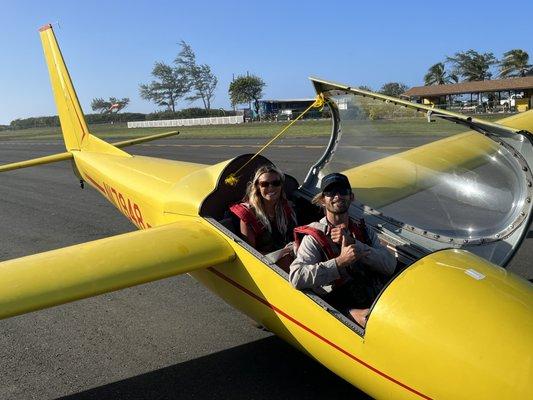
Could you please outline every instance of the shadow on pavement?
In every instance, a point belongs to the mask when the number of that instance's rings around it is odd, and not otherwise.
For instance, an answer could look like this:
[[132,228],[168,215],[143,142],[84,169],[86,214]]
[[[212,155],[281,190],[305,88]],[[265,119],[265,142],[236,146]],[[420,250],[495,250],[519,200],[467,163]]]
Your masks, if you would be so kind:
[[98,399],[253,399],[322,399],[326,398],[366,400],[372,399],[309,358],[273,336],[196,359],[171,366],[61,398],[65,400]]

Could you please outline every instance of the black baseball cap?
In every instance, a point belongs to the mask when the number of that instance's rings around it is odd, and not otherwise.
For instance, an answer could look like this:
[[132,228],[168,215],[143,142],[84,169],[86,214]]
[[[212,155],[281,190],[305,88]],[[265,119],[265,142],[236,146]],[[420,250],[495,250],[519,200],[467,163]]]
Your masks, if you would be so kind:
[[323,177],[321,181],[321,190],[324,191],[329,187],[334,185],[337,187],[347,188],[351,190],[351,185],[347,177],[340,173],[332,173]]

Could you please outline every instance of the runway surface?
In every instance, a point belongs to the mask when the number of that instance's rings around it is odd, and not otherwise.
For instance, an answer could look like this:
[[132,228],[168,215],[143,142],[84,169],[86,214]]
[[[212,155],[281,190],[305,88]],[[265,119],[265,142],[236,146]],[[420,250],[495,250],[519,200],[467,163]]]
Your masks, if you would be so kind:
[[[0,399],[35,399],[52,398],[85,399],[284,399],[294,398],[317,399],[366,399],[366,396],[315,362],[267,332],[257,329],[242,315],[217,298],[188,276],[180,276],[5,320],[0,322]],[[93,189],[80,190],[68,161],[0,174],[0,261],[131,231],[135,228]],[[248,152],[255,152],[262,141],[258,139],[222,140],[196,140],[176,138],[129,148],[131,153],[211,164]],[[300,180],[307,174],[308,160],[317,160],[327,138],[285,140],[264,154]],[[0,142],[0,165],[65,151],[61,141],[40,142]],[[523,275],[532,274],[527,262],[533,258],[533,237],[531,233],[508,268]],[[375,143],[376,151],[387,151],[383,144]],[[402,143],[406,148],[418,143]]]

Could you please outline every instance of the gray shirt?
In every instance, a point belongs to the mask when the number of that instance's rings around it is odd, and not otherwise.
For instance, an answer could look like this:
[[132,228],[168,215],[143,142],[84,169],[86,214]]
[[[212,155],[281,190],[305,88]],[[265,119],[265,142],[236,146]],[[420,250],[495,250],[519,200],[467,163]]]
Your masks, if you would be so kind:
[[[311,235],[306,235],[303,239],[298,249],[296,258],[290,266],[289,279],[292,285],[299,290],[311,288],[318,294],[323,295],[331,292],[333,282],[341,277],[349,279],[346,268],[338,269],[335,259],[324,261],[323,251],[315,239]],[[356,241],[356,252],[362,253],[368,250],[368,254],[356,262],[368,267],[371,271],[388,276],[393,274],[396,264],[395,256],[381,244],[376,234],[372,231],[367,229],[371,245],[369,246],[359,241]],[[318,222],[308,225],[316,229],[326,232],[327,226],[327,221],[325,217]],[[329,238],[331,246],[336,254],[340,254],[340,247]]]

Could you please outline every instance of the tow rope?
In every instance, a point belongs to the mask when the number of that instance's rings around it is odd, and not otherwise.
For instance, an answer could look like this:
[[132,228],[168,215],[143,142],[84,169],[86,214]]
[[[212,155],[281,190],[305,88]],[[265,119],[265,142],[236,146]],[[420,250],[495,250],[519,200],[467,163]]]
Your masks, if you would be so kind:
[[316,97],[314,102],[304,111],[297,117],[289,123],[276,135],[261,148],[243,165],[236,171],[228,176],[225,180],[225,184],[230,186],[234,186],[238,183],[239,179],[238,173],[244,168],[255,158],[261,153],[276,140],[295,123],[303,117],[307,112],[313,108],[318,108],[322,109],[325,103],[324,95],[320,92]]

